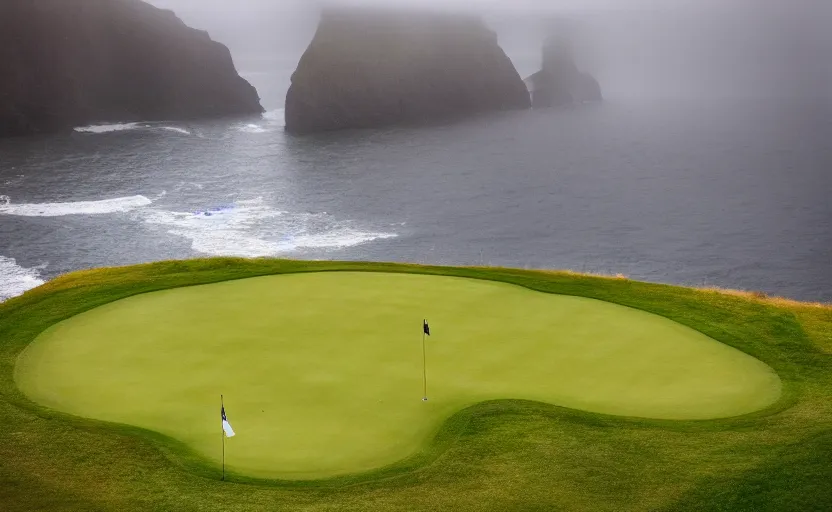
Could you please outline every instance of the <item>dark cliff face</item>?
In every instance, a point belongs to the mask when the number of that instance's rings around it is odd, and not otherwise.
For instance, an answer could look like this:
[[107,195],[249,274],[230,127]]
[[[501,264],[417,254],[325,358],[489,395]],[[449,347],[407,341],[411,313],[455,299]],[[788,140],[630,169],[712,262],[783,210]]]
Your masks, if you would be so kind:
[[592,75],[580,71],[574,61],[572,50],[570,45],[566,40],[549,40],[543,50],[543,61],[542,70],[526,79],[532,94],[533,108],[542,108],[566,105],[578,102],[602,101],[602,95],[600,85]]
[[587,73],[579,73],[577,81],[576,101],[595,102],[603,101],[602,91],[599,83],[595,77]]
[[355,128],[367,128],[459,118],[487,111],[530,108],[530,97],[522,79],[498,43],[496,35],[476,17],[418,12],[369,11],[356,9],[324,11],[316,34],[293,76],[286,103],[286,129],[295,134]]
[[56,131],[96,122],[187,119],[257,113],[262,112],[256,90],[236,73],[229,50],[221,44],[211,40],[207,33],[189,28],[171,12],[156,8],[139,0],[1,0],[0,10],[0,137]]

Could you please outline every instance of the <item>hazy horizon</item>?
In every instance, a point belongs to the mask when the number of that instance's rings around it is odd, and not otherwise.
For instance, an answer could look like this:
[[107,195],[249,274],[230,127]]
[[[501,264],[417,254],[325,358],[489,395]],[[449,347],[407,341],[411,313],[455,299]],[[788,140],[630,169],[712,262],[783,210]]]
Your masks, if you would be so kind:
[[541,45],[553,18],[568,19],[580,26],[579,66],[597,75],[610,95],[645,96],[756,96],[829,97],[832,81],[832,65],[828,56],[832,50],[832,38],[826,29],[827,12],[832,14],[832,6],[816,0],[792,2],[735,0],[729,2],[680,0],[670,1],[646,0],[552,0],[488,0],[470,1],[452,0],[400,1],[356,0],[281,1],[257,0],[149,0],[155,6],[171,9],[191,26],[208,31],[212,37],[230,47],[242,74],[248,72],[246,60],[272,58],[295,63],[313,36],[321,7],[329,5],[375,5],[463,10],[481,13],[500,38],[501,43],[522,75],[533,73],[538,65]]

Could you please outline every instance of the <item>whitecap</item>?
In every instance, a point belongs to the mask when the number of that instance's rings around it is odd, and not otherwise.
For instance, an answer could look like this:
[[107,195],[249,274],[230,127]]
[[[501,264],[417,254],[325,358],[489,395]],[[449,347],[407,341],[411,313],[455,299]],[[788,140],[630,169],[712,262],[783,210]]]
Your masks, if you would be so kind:
[[216,256],[263,257],[285,254],[303,249],[335,249],[353,246],[379,239],[396,237],[395,233],[383,233],[357,229],[344,222],[337,221],[327,214],[293,213],[278,210],[264,203],[261,197],[232,204],[218,205],[189,212],[180,212],[150,209],[140,211],[141,216],[148,224],[160,226],[169,233],[190,240],[194,252]]
[[256,124],[247,124],[243,125],[239,125],[235,127],[239,132],[258,134],[265,133],[272,131],[267,129]]
[[93,125],[82,127],[77,127],[73,130],[80,133],[99,134],[135,130],[158,130],[171,132],[183,135],[192,135],[192,132],[184,128],[173,126],[161,126],[154,124],[141,123],[137,122],[125,123],[107,124]]
[[384,233],[375,233],[346,229],[326,233],[295,236],[290,236],[277,240],[270,240],[253,236],[249,236],[234,230],[183,231],[174,229],[170,233],[189,238],[192,242],[192,249],[197,252],[213,256],[231,256],[252,258],[278,256],[304,249],[339,249],[353,246],[384,238],[393,238],[396,234]]
[[165,127],[159,127],[163,130],[169,131],[185,135],[191,135],[191,132],[183,128],[167,126],[163,126]]
[[309,234],[297,236],[292,239],[292,244],[299,249],[332,249],[345,248],[354,246],[377,240],[395,238],[399,235],[392,233],[369,232],[346,228],[342,228],[319,234]]
[[22,294],[28,290],[44,284],[37,269],[31,269],[22,267],[18,265],[15,259],[0,256],[0,302]]
[[130,130],[147,127],[138,123],[119,123],[115,124],[109,124],[93,125],[82,127],[77,127],[74,129],[76,132],[98,134],[107,133]]
[[92,201],[63,202],[47,203],[31,203],[13,204],[7,196],[0,197],[3,202],[0,206],[0,214],[31,217],[53,217],[69,215],[93,215],[126,212],[152,204],[151,200],[141,195]]

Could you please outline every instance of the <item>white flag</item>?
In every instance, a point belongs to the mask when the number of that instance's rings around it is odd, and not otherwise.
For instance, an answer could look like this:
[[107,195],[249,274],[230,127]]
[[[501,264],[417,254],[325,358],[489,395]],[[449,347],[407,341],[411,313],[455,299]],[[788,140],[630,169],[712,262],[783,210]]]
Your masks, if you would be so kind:
[[230,424],[227,419],[226,412],[225,414],[224,406],[221,407],[222,427],[225,433],[226,437],[233,437],[235,434]]

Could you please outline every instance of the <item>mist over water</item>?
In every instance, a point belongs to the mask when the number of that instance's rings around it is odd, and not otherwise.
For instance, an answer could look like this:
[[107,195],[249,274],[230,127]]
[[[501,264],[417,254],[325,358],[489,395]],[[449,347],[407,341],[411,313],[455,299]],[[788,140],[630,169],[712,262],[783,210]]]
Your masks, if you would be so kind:
[[[396,128],[293,138],[284,133],[283,102],[296,64],[314,34],[320,4],[300,1],[152,0],[229,46],[240,74],[257,87],[267,114],[249,118],[196,122],[146,122],[85,126],[68,135],[0,141],[0,301],[64,272],[89,267],[213,255],[389,260],[444,264],[487,264],[628,274],[632,278],[692,285],[714,285],[757,290],[809,300],[832,301],[832,178],[832,79],[826,2],[541,1],[419,2],[420,7],[478,10],[497,33],[501,44],[523,77],[539,70],[543,40],[555,30],[571,32],[579,66],[598,77],[607,100],[603,105],[490,115],[460,123],[424,128]],[[413,9],[416,2],[384,2]]]
[[293,68],[314,33],[319,10],[328,6],[372,6],[388,9],[422,9],[463,11],[482,15],[499,36],[502,45],[524,77],[539,70],[542,41],[553,32],[571,31],[583,66],[598,76],[609,96],[712,97],[793,96],[832,98],[832,32],[828,28],[832,15],[832,2],[821,0],[459,0],[341,0],[318,1],[292,0],[273,2],[269,0],[151,0],[158,6],[175,9],[185,21],[205,30],[230,47],[242,71],[251,60],[271,58]]

